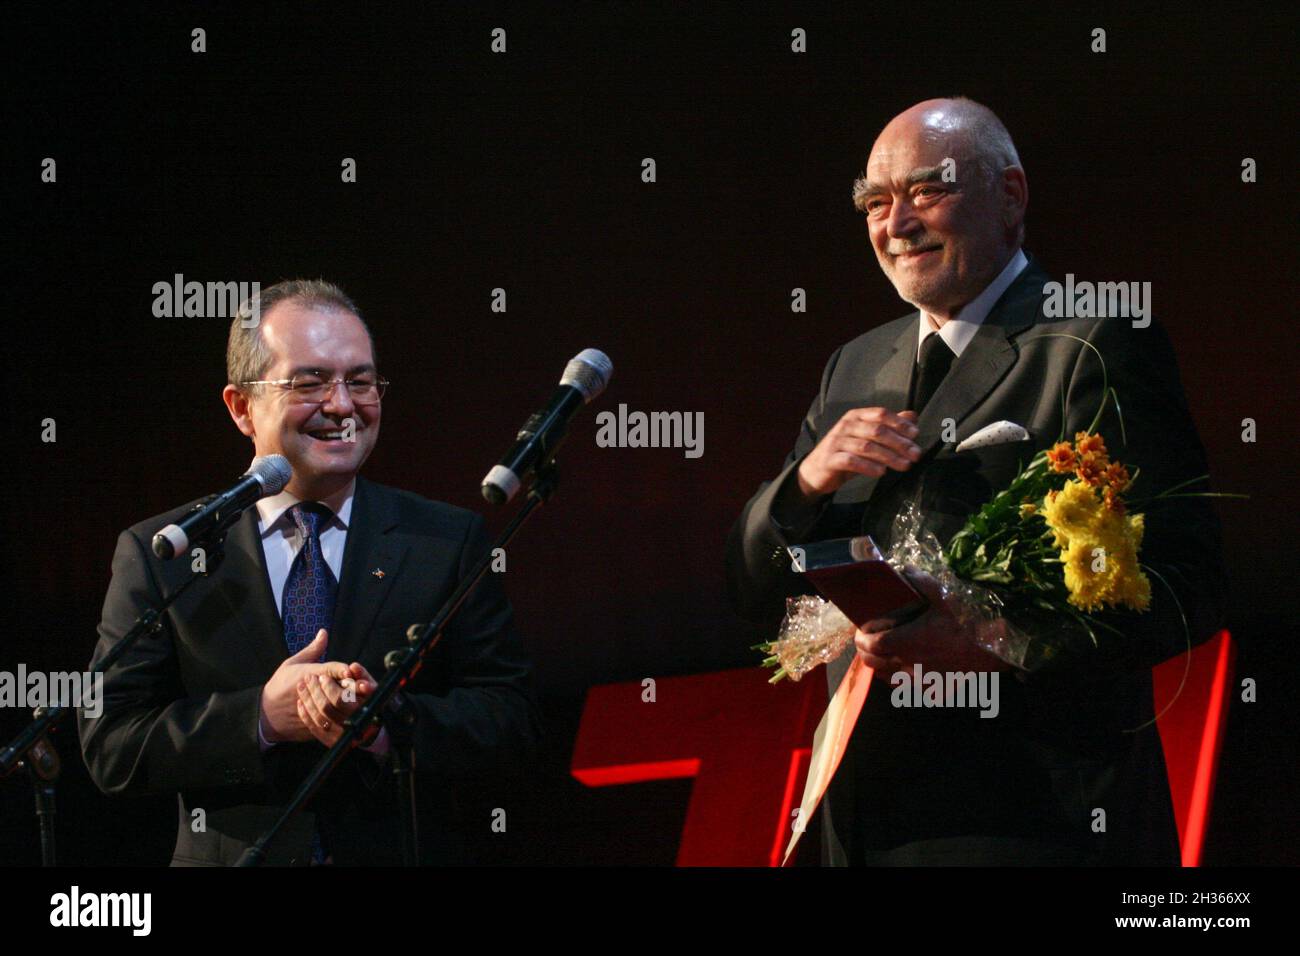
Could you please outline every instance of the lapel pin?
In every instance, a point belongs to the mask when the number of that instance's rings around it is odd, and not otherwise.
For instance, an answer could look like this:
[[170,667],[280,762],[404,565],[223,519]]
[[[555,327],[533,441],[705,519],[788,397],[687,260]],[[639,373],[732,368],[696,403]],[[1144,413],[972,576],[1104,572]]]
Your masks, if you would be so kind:
[[376,568],[371,572],[374,577],[382,580],[386,573],[381,568]]

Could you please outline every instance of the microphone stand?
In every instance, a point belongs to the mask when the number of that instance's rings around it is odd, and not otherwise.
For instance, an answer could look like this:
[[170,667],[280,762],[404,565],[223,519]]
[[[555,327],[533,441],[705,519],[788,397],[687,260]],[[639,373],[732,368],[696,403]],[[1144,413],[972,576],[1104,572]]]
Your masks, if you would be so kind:
[[417,866],[419,859],[415,796],[413,731],[416,717],[414,707],[397,693],[417,674],[429,654],[488,569],[496,549],[505,547],[534,510],[549,499],[558,481],[558,468],[553,458],[536,468],[536,477],[523,506],[454,591],[430,623],[413,625],[407,631],[408,648],[390,651],[385,657],[386,674],[368,700],[344,722],[342,736],[306,777],[276,822],[244,851],[236,866],[245,867],[262,865],[271,842],[296,813],[302,809],[354,746],[363,745],[378,734],[380,723],[388,729],[393,754],[402,832],[403,865]]
[[[48,738],[76,709],[62,706],[42,706],[34,709],[34,719],[0,751],[0,779],[20,769],[27,769],[35,791],[36,811],[41,839],[42,867],[57,866],[55,828],[55,797],[62,766],[57,749]],[[139,616],[128,631],[89,672],[93,675],[106,672],[143,636],[156,634],[162,628],[162,615],[199,577],[207,577],[219,567],[223,558],[226,532],[242,513],[242,509],[224,517],[200,540],[207,549],[204,570],[192,573],[190,577],[157,607],[149,607]]]

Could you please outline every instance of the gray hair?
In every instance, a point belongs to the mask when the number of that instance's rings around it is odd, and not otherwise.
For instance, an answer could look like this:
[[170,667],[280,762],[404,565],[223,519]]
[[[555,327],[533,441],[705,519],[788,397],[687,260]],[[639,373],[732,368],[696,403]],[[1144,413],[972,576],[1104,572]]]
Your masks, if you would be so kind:
[[[985,189],[996,189],[1006,168],[1013,166],[1022,168],[1018,152],[1006,127],[993,111],[982,104],[963,96],[953,97],[956,107],[954,111],[961,119],[960,131],[971,160],[983,175]],[[1017,233],[1016,244],[1023,245],[1025,238],[1025,225],[1022,217]]]
[[[370,339],[372,354],[375,354],[373,336],[354,302],[340,287],[323,279],[296,279],[282,281],[260,291],[241,304],[231,323],[226,357],[228,384],[243,388],[242,382],[260,380],[265,376],[273,358],[261,335],[262,319],[277,303],[295,301],[307,306],[328,311],[346,312],[356,316]],[[260,390],[262,386],[253,386],[253,390]],[[256,314],[258,321],[251,321]]]
[[953,112],[961,119],[959,130],[970,153],[970,158],[983,172],[990,183],[996,181],[1008,166],[1021,166],[1017,150],[1006,127],[991,109],[967,97],[960,96],[951,98],[956,105]]

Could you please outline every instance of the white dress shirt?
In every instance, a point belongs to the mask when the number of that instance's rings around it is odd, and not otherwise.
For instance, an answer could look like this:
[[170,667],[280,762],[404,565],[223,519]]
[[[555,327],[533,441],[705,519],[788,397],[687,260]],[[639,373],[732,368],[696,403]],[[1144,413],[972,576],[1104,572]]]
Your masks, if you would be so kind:
[[980,294],[940,327],[937,321],[924,310],[920,311],[916,361],[920,362],[920,345],[928,335],[937,332],[956,356],[960,356],[997,301],[1028,264],[1028,259],[1019,248],[1000,273]]
[[[300,500],[287,490],[256,502],[259,519],[259,531],[276,608],[282,614],[284,589],[294,560],[305,542],[289,512]],[[337,581],[341,580],[342,564],[356,483],[355,478],[345,488],[320,501],[334,513],[320,530],[322,555]],[[381,755],[388,750],[387,731],[382,731],[367,749]],[[259,744],[264,751],[275,745],[266,740],[259,718]]]
[[[259,515],[260,535],[277,610],[282,612],[284,588],[293,562],[304,543],[289,510],[301,500],[286,490],[274,496],[257,500],[256,505]],[[329,508],[334,515],[320,530],[322,553],[336,580],[340,580],[343,556],[355,487],[355,478],[348,486],[320,503]]]

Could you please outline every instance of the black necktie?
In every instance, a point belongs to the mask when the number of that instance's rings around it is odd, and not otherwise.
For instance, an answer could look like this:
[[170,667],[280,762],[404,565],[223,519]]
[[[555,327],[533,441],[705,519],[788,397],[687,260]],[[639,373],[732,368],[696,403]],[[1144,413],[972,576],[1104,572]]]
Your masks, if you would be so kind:
[[956,356],[936,331],[925,338],[920,347],[920,355],[913,378],[912,392],[908,407],[920,413],[939,386],[952,364]]

